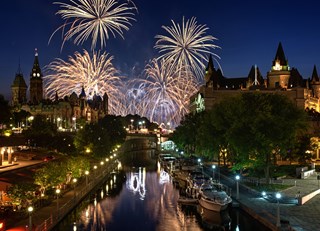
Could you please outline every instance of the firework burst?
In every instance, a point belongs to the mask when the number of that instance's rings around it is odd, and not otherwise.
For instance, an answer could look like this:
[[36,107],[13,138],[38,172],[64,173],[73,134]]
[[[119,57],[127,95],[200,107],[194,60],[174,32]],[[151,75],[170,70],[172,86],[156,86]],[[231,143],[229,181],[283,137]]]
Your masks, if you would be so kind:
[[[137,80],[143,88],[144,94],[143,98],[139,104],[138,110],[141,116],[147,117],[150,121],[159,123],[158,124],[170,122],[174,126],[178,125],[182,117],[187,113],[188,113],[189,101],[190,96],[194,94],[197,90],[197,84],[192,77],[190,77],[187,73],[177,68],[173,68],[174,62],[167,62],[163,59],[159,60],[154,59],[145,67],[145,78]],[[180,75],[182,71],[184,75]],[[178,78],[179,74],[181,78]]]
[[[123,30],[128,30],[131,25],[130,21],[135,19],[133,18],[134,14],[132,10],[136,10],[136,7],[132,1],[128,1],[121,4],[116,0],[71,0],[71,4],[56,2],[54,4],[59,4],[62,9],[57,12],[66,22],[55,31],[50,37],[49,42],[54,34],[61,29],[63,34],[63,41],[61,49],[66,41],[74,37],[74,43],[78,45],[81,44],[90,37],[92,38],[91,50],[95,48],[99,39],[100,41],[101,48],[105,47],[106,41],[110,37],[111,33],[115,38],[117,33],[119,35],[123,38]],[[131,2],[133,6],[129,6]]]
[[161,27],[170,34],[168,36],[162,35],[158,35],[154,38],[158,39],[156,42],[155,48],[160,50],[159,51],[163,54],[159,57],[160,59],[164,58],[173,62],[181,70],[186,70],[192,71],[198,82],[202,84],[203,80],[205,66],[204,62],[207,62],[208,56],[210,54],[219,59],[219,56],[213,53],[211,49],[221,48],[213,43],[217,39],[210,35],[205,35],[208,28],[204,25],[198,25],[195,17],[185,22],[184,16],[181,25],[171,20],[172,24],[172,27],[164,26]]
[[124,98],[122,92],[123,87],[122,84],[122,78],[119,74],[118,70],[115,69],[112,63],[113,57],[108,55],[107,53],[100,54],[100,52],[93,52],[92,57],[90,55],[85,49],[83,54],[75,51],[74,57],[69,56],[68,62],[61,59],[55,60],[45,67],[45,71],[47,74],[44,79],[45,90],[49,98],[53,99],[57,91],[59,97],[69,96],[74,92],[79,95],[83,86],[88,98],[92,98],[96,94],[102,96],[106,93],[109,98],[109,113],[119,115],[124,111],[123,106],[123,100]]

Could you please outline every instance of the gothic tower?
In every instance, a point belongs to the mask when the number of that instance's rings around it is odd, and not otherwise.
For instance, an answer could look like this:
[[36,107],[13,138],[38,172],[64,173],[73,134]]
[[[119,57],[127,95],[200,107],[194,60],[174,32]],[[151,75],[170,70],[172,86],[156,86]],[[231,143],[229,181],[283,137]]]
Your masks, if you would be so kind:
[[37,49],[35,49],[35,57],[33,66],[32,70],[30,74],[30,102],[33,104],[37,104],[41,102],[43,98],[43,85],[42,74],[41,69],[39,64],[38,55]]
[[280,42],[277,50],[276,55],[272,63],[272,67],[270,71],[267,74],[268,84],[268,88],[288,88],[290,73],[290,68],[288,64],[288,61],[285,56],[282,46],[281,42]]
[[17,72],[13,83],[11,86],[12,99],[11,102],[12,106],[17,106],[26,103],[27,99],[26,98],[27,86],[20,68],[20,62],[19,65],[18,72]]

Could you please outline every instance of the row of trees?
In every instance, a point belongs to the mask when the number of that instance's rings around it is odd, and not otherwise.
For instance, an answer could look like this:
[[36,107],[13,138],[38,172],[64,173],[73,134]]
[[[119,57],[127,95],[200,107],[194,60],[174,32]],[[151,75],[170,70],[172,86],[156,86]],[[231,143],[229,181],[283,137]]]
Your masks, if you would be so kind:
[[35,204],[37,200],[46,198],[53,195],[56,188],[60,188],[64,185],[70,185],[72,177],[78,179],[84,176],[86,171],[90,169],[90,163],[89,159],[82,156],[76,157],[71,157],[62,161],[56,161],[47,163],[46,165],[36,171],[33,177],[34,181],[33,183],[28,182],[24,183],[20,183],[12,185],[8,190],[7,194],[15,205],[25,207],[31,204]]
[[305,152],[312,149],[310,141],[310,135],[307,134],[308,125],[308,121],[306,112],[298,108],[285,96],[278,94],[268,94],[256,92],[254,93],[244,93],[234,97],[227,98],[216,104],[212,109],[196,114],[191,114],[187,115],[173,134],[172,139],[179,147],[190,153],[196,153],[211,159],[218,160],[223,159],[225,165],[227,161],[232,163],[234,170],[240,170],[246,168],[256,169],[254,170],[264,169],[265,176],[268,180],[270,176],[270,169],[276,162],[277,157],[293,160],[306,161],[312,157]]

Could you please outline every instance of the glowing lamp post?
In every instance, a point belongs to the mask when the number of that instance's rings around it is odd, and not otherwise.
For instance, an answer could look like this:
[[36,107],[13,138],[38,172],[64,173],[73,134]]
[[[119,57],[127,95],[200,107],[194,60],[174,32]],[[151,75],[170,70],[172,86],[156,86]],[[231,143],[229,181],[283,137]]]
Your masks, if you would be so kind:
[[73,178],[73,187],[74,193],[74,197],[76,197],[76,193],[75,189],[77,181],[77,178]]
[[85,171],[86,179],[86,185],[88,185],[88,179],[89,171],[87,170]]
[[34,208],[31,206],[30,205],[27,209],[29,214],[29,231],[32,231],[32,213]]
[[212,169],[213,177],[213,181],[215,178],[215,172],[216,166],[214,165],[212,165]]
[[59,218],[59,195],[61,191],[59,190],[61,189],[56,189],[57,199],[57,212]]
[[237,192],[236,197],[237,201],[239,198],[239,184],[240,176],[238,175],[235,176],[236,182],[236,188]]
[[281,195],[280,193],[276,193],[277,205],[277,216],[276,227],[279,227],[277,228],[281,227],[280,220],[280,209],[279,200],[281,199]]

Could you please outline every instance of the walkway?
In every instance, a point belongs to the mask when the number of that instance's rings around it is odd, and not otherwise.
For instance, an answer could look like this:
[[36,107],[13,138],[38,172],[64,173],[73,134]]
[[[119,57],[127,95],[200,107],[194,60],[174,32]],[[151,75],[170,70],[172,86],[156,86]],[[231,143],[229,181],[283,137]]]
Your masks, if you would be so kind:
[[[102,182],[105,176],[113,170],[116,165],[108,163],[110,164],[102,166],[104,168],[98,167],[95,173],[93,171],[88,178],[88,181],[84,180],[78,183],[75,188],[66,192],[47,206],[37,209],[31,213],[31,220],[35,231],[42,231],[49,230],[63,218],[63,214],[66,214],[70,211],[94,188]],[[24,231],[28,230],[29,221],[30,217],[26,217],[25,219],[16,221],[10,225],[12,227],[7,227],[7,231]],[[1,172],[15,170],[19,168],[27,167],[31,165],[38,164],[40,161],[30,161],[15,165],[0,169]]]
[[[281,230],[284,231],[288,230],[301,231],[320,231],[320,194],[319,194],[303,205],[287,204],[279,203],[281,223]],[[270,202],[263,198],[262,196],[252,192],[242,185],[240,180],[239,195],[239,199],[236,201],[236,184],[235,180],[224,177],[221,175],[222,182],[232,188],[232,196],[234,201],[239,203],[240,208],[245,210],[262,223],[274,230],[280,230],[276,228],[277,214],[277,208],[278,204]],[[288,185],[293,185],[293,186],[280,192],[284,196],[294,198],[300,193],[301,197],[310,193],[318,189],[318,181],[316,175],[316,174],[306,179],[283,179],[283,184]]]

